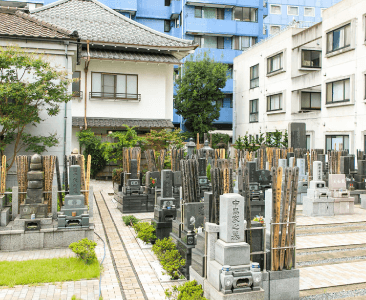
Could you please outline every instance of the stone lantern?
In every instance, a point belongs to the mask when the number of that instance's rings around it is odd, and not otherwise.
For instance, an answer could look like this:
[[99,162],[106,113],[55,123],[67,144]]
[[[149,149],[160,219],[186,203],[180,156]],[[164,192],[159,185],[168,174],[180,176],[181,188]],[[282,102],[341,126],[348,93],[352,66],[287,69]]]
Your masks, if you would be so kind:
[[186,144],[187,150],[188,159],[189,158],[191,158],[194,154],[194,149],[196,148],[196,144],[194,143],[193,138],[190,138],[189,142]]

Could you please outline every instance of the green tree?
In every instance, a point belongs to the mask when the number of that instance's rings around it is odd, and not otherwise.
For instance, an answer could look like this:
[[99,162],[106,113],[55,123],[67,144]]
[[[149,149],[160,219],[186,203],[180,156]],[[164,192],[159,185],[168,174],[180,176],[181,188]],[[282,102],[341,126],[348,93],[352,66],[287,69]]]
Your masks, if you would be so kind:
[[220,90],[225,87],[227,79],[227,65],[214,61],[206,52],[202,55],[198,55],[194,62],[192,54],[183,66],[183,70],[176,82],[177,90],[177,94],[175,98],[174,104],[178,114],[184,118],[186,127],[190,132],[202,134],[214,129],[213,122],[219,118],[220,114],[221,103],[224,98],[224,93]]
[[56,146],[59,142],[56,133],[51,133],[47,135],[34,135],[31,130],[26,131],[32,126],[36,126],[43,121],[41,114],[43,110],[48,117],[56,116],[60,111],[60,104],[68,102],[72,96],[66,93],[72,80],[67,79],[67,75],[66,71],[58,71],[43,59],[42,55],[27,53],[20,49],[15,47],[0,47],[0,151],[1,155],[12,146],[12,156],[9,161],[8,168],[9,170],[13,164],[17,153],[22,149],[33,152],[40,153],[44,152],[49,147]]
[[99,171],[103,170],[106,165],[106,160],[103,153],[102,146],[101,138],[95,136],[94,132],[88,129],[76,133],[80,146],[80,147],[84,149],[83,153],[86,158],[90,153],[91,157],[91,175],[94,179]]
[[179,129],[174,130],[172,131],[165,129],[164,129],[159,131],[153,130],[151,130],[151,132],[146,134],[145,137],[146,141],[149,146],[150,147],[157,151],[159,151],[163,149],[168,149],[170,145],[174,146],[178,148],[182,148],[184,146],[183,142],[186,138],[181,134]]
[[142,137],[138,136],[137,132],[133,129],[136,127],[130,127],[127,125],[123,125],[126,129],[126,131],[118,131],[107,135],[115,140],[112,142],[103,142],[101,146],[103,151],[104,158],[108,161],[119,162],[123,162],[123,147],[142,147],[146,143],[146,139]]

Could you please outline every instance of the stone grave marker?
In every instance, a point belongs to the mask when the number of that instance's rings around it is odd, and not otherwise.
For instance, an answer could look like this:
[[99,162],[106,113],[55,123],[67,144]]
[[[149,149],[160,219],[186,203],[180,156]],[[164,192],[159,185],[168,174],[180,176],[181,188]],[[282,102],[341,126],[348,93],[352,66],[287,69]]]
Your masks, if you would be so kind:
[[172,186],[173,176],[173,172],[170,170],[162,170],[161,175],[161,184],[162,188],[161,197],[164,198],[172,198],[173,196]]
[[204,158],[199,158],[198,161],[198,176],[206,176],[206,159]]
[[339,189],[345,190],[346,188],[346,182],[345,175],[343,174],[329,174],[329,180],[328,187],[329,185],[329,190],[341,190]]
[[316,181],[322,181],[322,162],[320,161],[314,161],[313,164],[313,180]]
[[289,143],[289,147],[293,147],[293,149],[297,149],[298,148],[302,149],[306,149],[306,124],[304,123],[300,123],[290,122],[289,125],[289,131],[288,129],[289,135],[288,134]]
[[188,203],[184,204],[184,228],[188,230],[188,231],[192,231],[196,228],[201,227],[203,227],[204,223],[204,211],[205,211],[203,202],[190,202],[192,203]]
[[257,182],[258,180],[258,179],[256,175],[257,166],[256,162],[255,162],[249,161],[251,162],[247,162],[247,166],[249,171],[249,182]]
[[297,161],[297,165],[299,168],[299,176],[302,176],[306,174],[306,168],[305,159],[301,158],[298,158]]
[[220,239],[227,243],[233,243],[244,242],[244,222],[245,218],[244,211],[244,198],[238,194],[225,194],[220,196]]
[[137,164],[137,160],[135,159],[131,159],[130,164],[130,179],[138,179],[137,172],[138,168]]
[[69,195],[80,195],[81,185],[81,169],[79,165],[71,165],[69,169]]

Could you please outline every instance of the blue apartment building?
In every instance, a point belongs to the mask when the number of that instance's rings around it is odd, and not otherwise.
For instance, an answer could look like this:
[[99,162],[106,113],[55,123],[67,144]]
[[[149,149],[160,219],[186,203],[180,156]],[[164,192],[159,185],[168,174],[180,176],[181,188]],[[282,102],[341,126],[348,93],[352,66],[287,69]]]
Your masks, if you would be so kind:
[[264,23],[266,34],[270,36],[275,34],[295,20],[299,22],[301,27],[305,28],[309,27],[322,20],[322,11],[327,8],[341,1],[342,0],[268,0],[268,16],[265,18]]
[[[209,51],[210,55],[217,61],[228,64],[230,74],[232,71],[233,59],[242,53],[242,51],[270,35],[274,34],[294,20],[302,22],[308,27],[321,20],[321,11],[341,0],[192,0],[98,0],[107,6],[136,21],[153,29],[179,38],[195,40],[200,46],[196,50],[195,55],[202,51]],[[215,123],[218,130],[232,130],[233,116],[233,78],[232,73],[223,91],[226,95],[220,113],[220,117]],[[184,123],[181,117],[174,112],[173,119],[173,124],[184,129]],[[45,5],[55,1],[52,0],[44,0]]]

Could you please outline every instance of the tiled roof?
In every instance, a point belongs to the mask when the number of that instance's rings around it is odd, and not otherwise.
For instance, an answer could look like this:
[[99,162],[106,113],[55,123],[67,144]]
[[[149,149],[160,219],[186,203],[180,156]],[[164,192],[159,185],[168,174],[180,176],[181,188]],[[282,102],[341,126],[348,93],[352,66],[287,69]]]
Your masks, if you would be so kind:
[[5,36],[14,36],[46,38],[70,38],[70,36],[77,36],[77,33],[49,23],[42,20],[36,17],[20,11],[13,8],[0,7],[0,35]]
[[[98,50],[94,50],[94,49],[89,52],[91,58],[100,59],[108,59],[128,61],[132,61],[151,62],[165,63],[180,64],[180,60],[173,56],[174,55],[160,53],[158,54],[142,52],[130,52],[120,51]],[[87,51],[82,51],[82,57],[87,57]]]
[[83,41],[88,41],[98,43],[109,43],[114,44],[129,45],[145,47],[187,48],[195,48],[196,46],[193,41],[185,40],[173,37],[154,30],[136,22],[109,8],[96,0],[61,0],[36,9],[30,12],[47,21],[67,28],[71,30],[76,30]]
[[[174,126],[171,120],[167,119],[137,119],[115,118],[97,118],[87,117],[87,121],[88,127],[124,127],[124,125],[128,125],[130,127],[136,126],[142,128],[173,128]],[[72,117],[72,126],[77,127],[84,126],[84,117]]]

